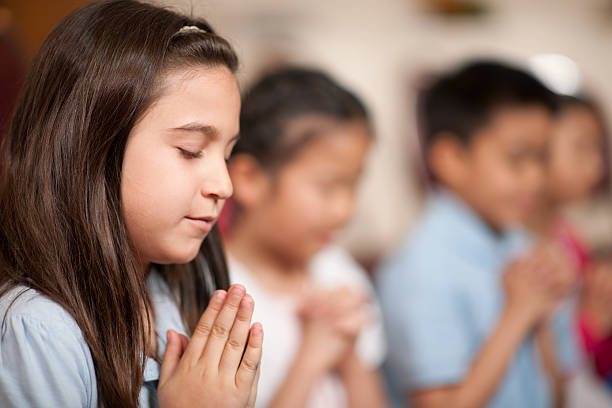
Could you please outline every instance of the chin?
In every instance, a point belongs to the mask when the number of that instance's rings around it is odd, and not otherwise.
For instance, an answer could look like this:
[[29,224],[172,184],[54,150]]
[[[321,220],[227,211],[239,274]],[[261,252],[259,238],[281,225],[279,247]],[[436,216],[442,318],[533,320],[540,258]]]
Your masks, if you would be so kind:
[[194,247],[185,248],[185,247],[179,249],[179,248],[166,252],[165,256],[163,257],[164,261],[162,262],[155,262],[161,264],[185,264],[190,262],[194,260],[199,252],[200,246]]

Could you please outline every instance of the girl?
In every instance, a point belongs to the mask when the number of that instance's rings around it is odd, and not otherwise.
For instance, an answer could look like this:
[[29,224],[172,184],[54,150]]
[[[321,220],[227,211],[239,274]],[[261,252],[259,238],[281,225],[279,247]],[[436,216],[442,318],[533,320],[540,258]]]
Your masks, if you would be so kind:
[[355,190],[372,137],[365,108],[356,97],[322,73],[296,68],[287,68],[264,77],[246,95],[241,116],[241,137],[230,160],[230,173],[236,192],[233,210],[233,221],[228,232],[230,275],[233,282],[247,284],[258,300],[258,317],[266,326],[270,347],[263,360],[258,407],[379,407],[385,404],[377,368],[384,356],[383,341],[378,309],[372,300],[373,292],[364,271],[342,250],[332,244],[335,232],[351,218]]
[[539,237],[553,240],[560,243],[583,279],[578,326],[583,345],[587,354],[593,361],[599,375],[612,384],[612,265],[609,261],[594,258],[583,240],[572,225],[563,217],[563,211],[569,204],[588,199],[606,184],[607,165],[604,153],[607,149],[605,125],[600,112],[594,103],[586,98],[563,96],[559,99],[560,110],[554,128],[549,148],[549,156],[547,162],[547,179],[542,204],[530,223],[530,227]]
[[0,343],[0,399],[3,407],[126,407],[147,406],[174,407],[242,407],[253,404],[263,334],[260,324],[250,325],[254,299],[239,285],[227,290],[228,278],[221,245],[215,228],[215,219],[232,190],[225,163],[238,134],[240,98],[234,75],[238,61],[233,49],[203,20],[188,18],[160,8],[127,0],[113,0],[91,3],[67,16],[49,35],[35,59],[17,105],[4,149],[5,163],[0,204],[0,313],[2,320]]

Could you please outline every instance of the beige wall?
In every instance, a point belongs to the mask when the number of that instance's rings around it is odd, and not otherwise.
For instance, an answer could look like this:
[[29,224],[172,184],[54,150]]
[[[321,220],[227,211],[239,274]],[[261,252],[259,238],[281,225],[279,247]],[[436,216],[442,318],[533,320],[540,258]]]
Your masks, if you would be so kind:
[[[165,0],[164,3],[205,16],[225,35],[233,41],[242,58],[242,79],[245,84],[271,61],[285,60],[323,67],[360,93],[367,101],[375,117],[378,137],[362,187],[359,210],[354,222],[347,232],[347,245],[360,257],[375,257],[392,249],[414,222],[422,197],[416,182],[414,169],[415,133],[412,107],[414,88],[423,74],[429,70],[442,68],[472,56],[499,56],[523,61],[532,55],[551,52],[564,54],[575,60],[583,70],[589,87],[604,102],[606,111],[611,113],[612,83],[612,10],[608,2],[594,0],[484,1],[490,12],[481,17],[444,19],[423,11],[422,2],[393,0],[286,1],[278,0],[245,1],[241,0],[219,0],[201,1]],[[612,235],[612,226],[599,222],[588,219],[598,230],[598,236]],[[605,219],[610,212],[600,211]]]
[[[347,232],[346,244],[360,257],[375,257],[392,249],[415,220],[422,198],[415,176],[415,131],[412,105],[415,87],[426,72],[444,67],[472,56],[503,56],[521,61],[533,55],[546,52],[562,53],[574,59],[584,71],[589,86],[604,103],[606,110],[612,114],[612,8],[607,0],[482,0],[489,13],[482,17],[446,19],[423,11],[424,0],[311,0],[307,2],[296,0],[150,0],[209,18],[214,27],[232,41],[242,58],[241,81],[245,86],[259,72],[275,62],[286,61],[318,66],[329,71],[365,98],[375,117],[378,141],[372,152],[360,195],[358,214]],[[85,1],[5,0],[12,9],[29,50],[35,50],[53,24],[69,11]],[[612,237],[612,225],[586,216],[599,235]],[[604,209],[602,219],[612,212]]]

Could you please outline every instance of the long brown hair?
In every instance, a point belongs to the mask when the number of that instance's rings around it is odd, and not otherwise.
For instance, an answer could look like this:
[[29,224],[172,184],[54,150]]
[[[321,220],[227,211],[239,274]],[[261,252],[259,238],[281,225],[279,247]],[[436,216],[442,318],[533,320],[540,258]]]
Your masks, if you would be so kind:
[[[137,270],[122,217],[120,189],[122,163],[127,139],[134,124],[152,102],[163,73],[170,69],[196,65],[225,66],[235,73],[238,61],[230,45],[203,20],[186,17],[165,9],[129,0],[110,0],[91,3],[71,13],[53,29],[36,56],[19,98],[2,151],[5,159],[0,200],[0,295],[20,284],[35,289],[61,305],[77,322],[91,351],[96,371],[99,402],[106,406],[136,407],[143,378],[144,352],[148,334],[148,320],[142,313],[143,304],[149,314],[146,284]],[[186,265],[159,266],[174,292],[187,327],[192,330],[207,304],[212,289],[228,287],[227,269],[218,233],[214,229],[204,241],[197,259]],[[196,26],[203,29],[178,31],[185,26]]]

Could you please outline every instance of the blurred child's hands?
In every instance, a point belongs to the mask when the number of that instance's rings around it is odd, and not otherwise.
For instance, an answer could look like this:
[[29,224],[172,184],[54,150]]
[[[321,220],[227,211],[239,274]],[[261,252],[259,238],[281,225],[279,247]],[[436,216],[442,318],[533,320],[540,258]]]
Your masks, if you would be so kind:
[[602,337],[608,335],[612,330],[612,260],[595,262],[587,271],[585,275],[581,301],[581,313],[586,316],[597,332]]
[[576,284],[576,274],[569,261],[560,250],[552,246],[543,246],[536,249],[529,255],[513,262],[508,266],[504,274],[504,285],[506,293],[508,307],[520,311],[534,323],[548,316],[561,300],[565,298]]
[[336,367],[346,356],[351,350],[362,328],[369,322],[370,318],[367,308],[367,297],[360,293],[345,287],[331,290],[319,291],[305,299],[299,311],[303,323],[302,350],[310,355],[312,361],[321,372],[326,372]]
[[537,248],[531,256],[540,265],[536,270],[536,274],[539,284],[552,296],[553,300],[560,301],[566,298],[577,286],[578,276],[578,272],[569,256],[558,245],[548,244]]
[[203,314],[190,340],[172,331],[168,331],[167,336],[168,341],[162,365],[158,389],[158,399],[160,408],[177,407],[220,407],[235,408],[252,407],[255,401],[259,365],[262,353],[263,330],[260,324],[250,324],[254,306],[253,300],[240,285],[233,285],[228,292],[218,290],[213,296],[208,307]]

